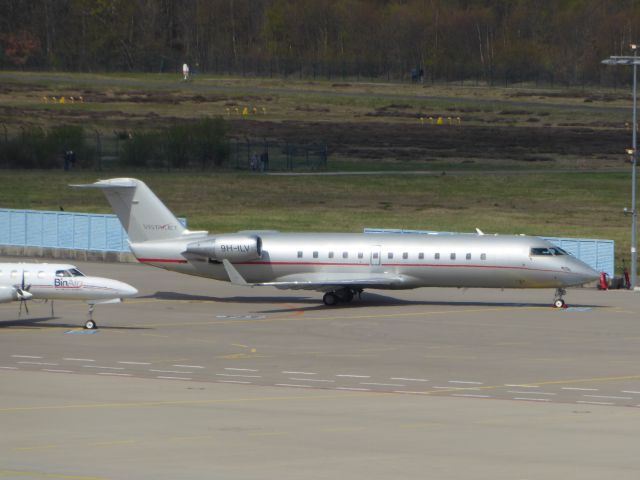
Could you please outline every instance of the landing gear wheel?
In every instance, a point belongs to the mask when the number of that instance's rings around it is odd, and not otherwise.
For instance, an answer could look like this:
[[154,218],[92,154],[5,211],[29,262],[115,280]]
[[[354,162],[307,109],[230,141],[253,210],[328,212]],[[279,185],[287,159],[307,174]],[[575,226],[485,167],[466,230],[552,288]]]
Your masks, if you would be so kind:
[[337,304],[338,300],[338,299],[334,292],[328,292],[324,294],[323,299],[324,304],[328,306],[333,306]]
[[88,330],[92,330],[97,328],[97,324],[92,320],[91,319],[86,321],[84,328]]
[[340,290],[336,292],[338,299],[342,302],[348,303],[352,301],[354,297],[353,291],[350,289],[343,289],[345,290]]
[[564,308],[566,304],[564,300],[562,299],[556,299],[554,302],[555,309],[556,308]]

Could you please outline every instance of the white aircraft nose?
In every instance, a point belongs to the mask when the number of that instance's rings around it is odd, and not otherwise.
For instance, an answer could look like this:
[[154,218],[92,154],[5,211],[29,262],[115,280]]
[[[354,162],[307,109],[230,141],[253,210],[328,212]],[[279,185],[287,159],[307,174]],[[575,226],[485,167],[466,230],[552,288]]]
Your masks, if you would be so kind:
[[118,290],[119,290],[121,296],[124,297],[132,297],[138,294],[138,290],[134,287],[130,285],[123,282],[119,282]]

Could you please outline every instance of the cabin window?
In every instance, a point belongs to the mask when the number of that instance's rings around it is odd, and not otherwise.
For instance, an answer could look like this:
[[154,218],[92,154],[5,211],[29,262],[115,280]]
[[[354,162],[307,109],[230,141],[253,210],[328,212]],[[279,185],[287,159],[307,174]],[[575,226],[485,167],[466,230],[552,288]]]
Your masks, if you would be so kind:
[[563,255],[567,255],[567,252],[562,249],[558,247],[544,247],[540,248],[531,248],[530,253],[531,256],[546,256]]
[[450,255],[450,259],[453,260],[457,259],[456,258],[456,254],[455,253],[451,253]]
[[358,259],[363,259],[364,257],[363,252],[359,252],[358,255]]
[[69,270],[71,276],[75,277],[82,276],[86,276],[77,269],[73,268]]
[[378,252],[374,252],[373,254],[373,258],[376,259],[380,258],[379,257],[379,253]]
[[404,260],[408,259],[408,254],[409,253],[405,252],[403,254],[403,259],[406,259]]
[[394,252],[388,252],[388,259],[393,259],[394,254],[392,253]]
[[37,275],[38,278],[44,278],[45,276],[45,272],[43,271],[39,271]]
[[486,260],[486,253],[482,253],[480,257],[481,260]]
[[304,257],[303,256],[303,252],[302,251],[298,251],[297,253],[297,257],[300,258]]
[[334,252],[329,252],[328,257],[329,258],[331,259],[334,258]]
[[418,258],[421,260],[425,259],[424,258],[424,254],[425,253],[421,252],[418,254]]
[[318,258],[318,251],[314,251],[313,254],[313,258]]
[[471,257],[471,253],[467,253],[466,256],[466,260],[471,260],[472,256]]
[[343,252],[342,257],[344,259],[348,258],[348,252]]
[[434,255],[434,259],[437,260],[441,259],[440,258],[440,253],[435,253]]

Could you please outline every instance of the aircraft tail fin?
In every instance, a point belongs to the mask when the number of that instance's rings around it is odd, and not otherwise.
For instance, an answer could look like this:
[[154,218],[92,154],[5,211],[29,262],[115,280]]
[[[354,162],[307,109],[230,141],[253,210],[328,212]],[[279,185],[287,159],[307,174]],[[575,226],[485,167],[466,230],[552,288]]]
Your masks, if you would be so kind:
[[85,188],[98,188],[102,190],[128,235],[131,242],[136,243],[158,240],[166,240],[179,237],[187,231],[173,214],[151,190],[144,182],[131,178],[116,178],[112,179],[101,180],[91,184],[70,186]]

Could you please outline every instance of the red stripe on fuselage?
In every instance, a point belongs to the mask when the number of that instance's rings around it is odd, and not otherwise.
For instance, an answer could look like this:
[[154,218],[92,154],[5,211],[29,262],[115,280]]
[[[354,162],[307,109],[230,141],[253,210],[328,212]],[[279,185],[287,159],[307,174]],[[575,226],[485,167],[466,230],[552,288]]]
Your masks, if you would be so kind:
[[176,263],[185,264],[189,262],[187,260],[179,259],[164,259],[144,258],[137,258],[138,261],[144,263]]

